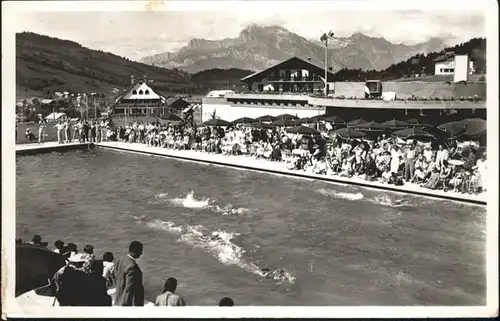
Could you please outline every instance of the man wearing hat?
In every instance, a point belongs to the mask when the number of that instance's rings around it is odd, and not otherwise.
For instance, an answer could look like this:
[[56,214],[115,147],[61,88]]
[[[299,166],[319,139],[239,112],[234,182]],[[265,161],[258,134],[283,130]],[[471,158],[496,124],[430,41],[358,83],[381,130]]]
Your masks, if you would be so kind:
[[46,247],[48,244],[48,242],[42,242],[42,240],[41,236],[37,235],[34,235],[31,242],[29,243],[32,244]]

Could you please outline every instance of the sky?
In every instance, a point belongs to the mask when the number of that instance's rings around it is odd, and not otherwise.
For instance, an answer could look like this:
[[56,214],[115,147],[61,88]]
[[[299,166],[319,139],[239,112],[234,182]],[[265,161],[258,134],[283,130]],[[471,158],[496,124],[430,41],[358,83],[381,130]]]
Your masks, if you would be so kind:
[[279,25],[308,39],[316,39],[325,31],[332,30],[338,37],[347,37],[356,32],[361,32],[369,36],[382,37],[393,43],[413,44],[428,41],[431,37],[445,38],[451,44],[467,41],[474,37],[486,37],[485,19],[483,11],[458,10],[454,11],[432,11],[410,10],[387,11],[317,10],[316,8],[308,10],[253,10],[237,11],[230,8],[207,11],[199,10],[154,11],[150,10],[123,12],[95,11],[60,12],[56,11],[29,12],[23,13],[22,23],[16,24],[16,32],[29,31],[78,42],[87,47],[111,52],[135,60],[153,54],[181,49],[190,39],[199,38],[214,40],[237,37],[240,31],[252,22],[261,25]]

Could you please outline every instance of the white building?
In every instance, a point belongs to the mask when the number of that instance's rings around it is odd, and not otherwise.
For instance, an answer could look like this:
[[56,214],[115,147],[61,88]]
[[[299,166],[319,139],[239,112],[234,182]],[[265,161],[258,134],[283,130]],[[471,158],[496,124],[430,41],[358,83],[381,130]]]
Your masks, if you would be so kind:
[[142,115],[147,115],[154,114],[163,109],[167,100],[167,98],[149,85],[146,77],[136,79],[132,75],[131,80],[131,86],[126,90],[115,98],[115,102],[112,106],[115,114]]
[[[459,57],[466,56],[468,55],[455,55],[455,53],[448,53],[444,55],[439,57],[434,60],[435,66],[435,75],[454,75],[455,71],[455,56]],[[472,60],[468,59],[469,61],[469,74],[473,74],[474,72],[474,65]],[[462,59],[459,60],[462,61]]]

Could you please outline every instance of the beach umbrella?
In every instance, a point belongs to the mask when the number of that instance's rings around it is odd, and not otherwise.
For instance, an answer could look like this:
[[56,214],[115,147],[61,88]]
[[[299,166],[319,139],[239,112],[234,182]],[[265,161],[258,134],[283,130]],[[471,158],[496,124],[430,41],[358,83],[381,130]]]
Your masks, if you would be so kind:
[[355,130],[351,128],[342,128],[334,131],[333,130],[333,134],[335,134],[343,138],[352,138],[350,139],[362,138],[366,136],[366,134],[360,131]]
[[337,116],[329,116],[324,119],[324,121],[331,123],[338,124],[345,124],[345,121],[341,118]]
[[465,122],[459,121],[452,121],[454,122],[449,122],[439,125],[438,128],[439,129],[447,133],[452,136],[459,136],[463,134],[465,132],[467,128],[467,124]]
[[183,119],[179,116],[175,114],[171,113],[164,115],[160,117],[161,119],[171,121],[183,121]]
[[300,119],[297,119],[293,120],[295,123],[295,125],[299,125],[302,124],[307,123],[309,119],[307,118],[304,119],[304,118]]
[[300,121],[300,123],[305,124],[303,123],[308,123],[312,122],[310,118],[308,117],[304,117],[299,119],[296,121]]
[[413,138],[411,139],[427,138],[431,138],[435,139],[437,137],[436,136],[430,133],[423,128],[421,127],[411,127],[413,128],[409,128],[396,131],[392,133],[392,136],[396,137],[400,137],[406,139]]
[[227,126],[232,124],[224,120],[220,119],[212,119],[210,120],[203,123],[203,124],[207,126]]
[[271,122],[277,119],[276,118],[276,117],[269,115],[266,115],[259,117],[255,119],[256,121],[263,122]]
[[252,127],[256,129],[273,129],[274,127],[273,125],[265,123],[257,122],[253,122],[255,123],[251,123],[251,127]]
[[295,120],[291,119],[283,118],[284,119],[279,119],[271,123],[273,125],[283,127],[288,127],[297,125],[297,123]]
[[282,114],[275,117],[276,120],[285,119],[290,119],[294,120],[295,119],[300,119],[298,118],[300,117],[289,114]]
[[369,122],[368,122],[360,124],[357,127],[357,129],[372,130],[381,130],[385,128],[382,124],[377,123],[373,121]]
[[466,124],[466,129],[463,135],[471,138],[478,137],[485,134],[487,127],[487,121],[479,118],[468,118],[470,119],[465,119],[461,121]]
[[313,116],[308,118],[308,121],[313,122],[317,122],[325,119],[326,117],[326,115],[324,114],[319,115]]
[[318,131],[312,128],[304,126],[299,125],[288,129],[287,130],[288,133],[308,135],[317,134],[318,132]]
[[32,290],[48,285],[48,279],[52,278],[59,269],[66,265],[66,261],[63,256],[52,251],[43,246],[23,243],[24,244],[16,244],[16,286],[15,293],[16,297]]
[[393,120],[386,121],[381,123],[382,126],[386,128],[404,128],[408,126],[409,124],[406,122],[398,120],[393,119]]
[[241,117],[243,118],[239,118],[231,122],[234,124],[249,124],[255,122],[255,119],[247,117]]
[[366,123],[366,121],[364,119],[360,118],[361,119],[357,119],[352,121],[347,122],[347,126],[352,127],[356,127],[361,124]]
[[416,118],[412,118],[405,121],[405,123],[406,123],[410,126],[427,125],[428,125],[428,123],[424,121],[420,120]]

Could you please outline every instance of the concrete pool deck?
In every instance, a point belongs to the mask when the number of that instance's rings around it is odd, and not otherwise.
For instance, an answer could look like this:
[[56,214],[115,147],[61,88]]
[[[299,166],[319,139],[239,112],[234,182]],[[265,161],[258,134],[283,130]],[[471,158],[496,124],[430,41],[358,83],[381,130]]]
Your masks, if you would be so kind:
[[445,192],[441,190],[432,190],[420,187],[415,184],[406,184],[402,186],[390,185],[374,181],[368,181],[357,178],[349,178],[330,175],[315,174],[296,170],[288,170],[282,162],[273,162],[242,155],[238,156],[231,156],[218,154],[214,154],[189,150],[174,150],[158,147],[149,147],[143,144],[133,143],[111,142],[102,142],[95,144],[99,147],[113,150],[143,154],[143,155],[158,156],[181,160],[205,163],[219,166],[223,166],[289,176],[310,179],[314,179],[334,183],[354,185],[372,189],[382,190],[406,194],[411,194],[439,199],[450,200],[471,204],[482,205],[487,205],[487,193],[482,193],[478,195],[463,194],[450,191]]
[[51,152],[56,151],[65,151],[79,149],[83,149],[95,146],[93,143],[86,143],[72,142],[68,143],[60,144],[56,140],[56,142],[33,143],[25,144],[16,144],[16,155],[25,155],[43,153]]

